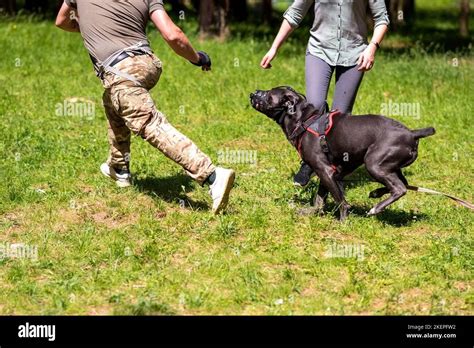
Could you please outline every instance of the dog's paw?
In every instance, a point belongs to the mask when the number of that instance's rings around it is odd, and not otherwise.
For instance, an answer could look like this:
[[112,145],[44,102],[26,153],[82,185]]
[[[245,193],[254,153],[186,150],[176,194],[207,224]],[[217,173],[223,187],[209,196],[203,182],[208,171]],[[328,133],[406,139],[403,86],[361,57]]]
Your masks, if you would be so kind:
[[375,207],[371,209],[367,214],[367,216],[372,216],[377,215],[377,211],[376,211]]

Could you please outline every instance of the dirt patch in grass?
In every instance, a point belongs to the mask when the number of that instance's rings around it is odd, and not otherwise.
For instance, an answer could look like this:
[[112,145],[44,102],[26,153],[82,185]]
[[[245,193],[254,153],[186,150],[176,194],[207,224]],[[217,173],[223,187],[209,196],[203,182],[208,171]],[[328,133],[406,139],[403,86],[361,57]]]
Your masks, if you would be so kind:
[[97,307],[93,307],[88,309],[87,315],[92,316],[103,316],[110,315],[114,312],[113,311],[110,306],[101,306]]
[[407,290],[403,292],[399,295],[398,300],[397,307],[398,307],[397,311],[409,313],[428,314],[431,308],[431,301],[432,291],[427,289],[413,288]]
[[[301,296],[309,297],[318,295],[329,292],[333,293],[337,293],[341,292],[348,283],[350,278],[349,273],[347,269],[336,269],[332,270],[324,275],[322,275],[317,279],[314,278],[309,281],[306,286],[301,292]],[[322,276],[325,276],[323,281]]]
[[25,216],[26,214],[22,211],[16,210],[18,211],[13,211],[5,213],[4,215],[0,217],[0,226],[8,226],[2,230],[4,231],[0,233],[0,240],[5,237],[9,241],[11,241],[11,238],[15,238],[24,231],[25,221],[26,220]]
[[386,307],[387,300],[385,298],[379,297],[373,301],[371,307],[370,305],[371,311],[366,313],[367,315],[372,314],[374,313],[372,312],[379,312],[383,311]]
[[5,230],[3,234],[3,237],[11,238],[15,238],[22,233],[23,229],[21,225],[13,225]]
[[56,232],[63,233],[67,231],[71,225],[75,225],[81,223],[82,220],[77,211],[69,209],[60,209],[57,215],[61,218],[60,219],[55,225],[54,223],[53,230]]
[[82,224],[86,221],[92,221],[95,225],[105,226],[109,229],[117,229],[136,224],[139,219],[139,214],[135,213],[121,212],[127,209],[120,209],[123,207],[108,207],[105,202],[99,200],[92,203],[85,201],[76,201],[70,202],[69,208],[63,208],[59,209],[55,217],[55,222],[53,225],[53,231],[63,233],[67,231],[72,227]]
[[99,225],[103,225],[110,229],[124,228],[123,227],[136,224],[139,218],[139,213],[122,213],[118,208],[114,207],[114,208],[106,206],[104,202],[99,201],[92,204],[86,206],[80,210],[80,215],[81,219],[86,220],[92,220],[95,224]]
[[[380,295],[377,297],[369,303],[363,311],[361,311],[357,312],[357,315],[365,316],[372,315],[381,315],[385,314],[385,312],[387,305],[388,299],[387,301],[386,295]],[[369,310],[366,309],[368,308]]]
[[458,281],[453,283],[453,287],[457,290],[461,292],[466,292],[471,290],[472,286],[472,282],[468,282]]

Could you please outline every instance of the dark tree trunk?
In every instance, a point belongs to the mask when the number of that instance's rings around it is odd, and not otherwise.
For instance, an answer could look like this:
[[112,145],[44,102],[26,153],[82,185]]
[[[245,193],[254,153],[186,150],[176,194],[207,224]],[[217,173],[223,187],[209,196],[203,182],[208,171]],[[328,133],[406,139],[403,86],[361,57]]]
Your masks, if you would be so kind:
[[228,24],[228,20],[230,5],[230,0],[217,0],[216,15],[217,21],[217,31],[218,37],[222,40],[226,39],[229,36],[230,32]]
[[61,7],[64,1],[65,0],[55,0],[55,5],[52,9],[55,16],[58,12]]
[[228,20],[230,5],[230,0],[201,0],[199,6],[199,35],[201,39],[216,35],[221,39],[225,39],[229,34]]
[[176,15],[179,15],[181,10],[182,11],[185,10],[184,1],[182,0],[169,0],[170,5],[171,3],[172,9],[172,13]]
[[403,11],[405,14],[405,22],[410,26],[413,24],[415,16],[415,0],[404,0],[403,3]]
[[48,9],[48,0],[25,0],[25,10],[31,12],[39,12],[43,13],[47,11]]
[[395,31],[401,27],[413,24],[415,13],[415,0],[385,0],[391,23],[391,28]]
[[460,35],[465,38],[469,37],[469,23],[470,5],[470,1],[468,0],[461,0],[460,17]]
[[262,7],[263,21],[268,24],[269,23],[272,21],[272,10],[273,12],[272,0],[262,0]]
[[230,7],[229,14],[232,19],[239,22],[242,22],[248,19],[248,9],[247,0],[230,0]]
[[16,4],[16,0],[0,0],[0,9],[3,9],[6,13],[11,14],[17,13],[16,12],[17,8]]
[[212,28],[211,28],[213,20],[214,6],[213,0],[200,0],[199,7],[199,35],[202,40],[212,35]]

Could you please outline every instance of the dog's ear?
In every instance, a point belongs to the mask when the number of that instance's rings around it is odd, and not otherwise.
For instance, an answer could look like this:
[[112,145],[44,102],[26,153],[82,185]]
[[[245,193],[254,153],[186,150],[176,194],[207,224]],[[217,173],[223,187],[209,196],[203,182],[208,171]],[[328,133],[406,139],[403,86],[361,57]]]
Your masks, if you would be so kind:
[[285,102],[284,104],[287,109],[288,109],[288,113],[292,115],[296,113],[295,108],[296,104],[298,103],[299,99],[296,93],[287,93],[285,96]]

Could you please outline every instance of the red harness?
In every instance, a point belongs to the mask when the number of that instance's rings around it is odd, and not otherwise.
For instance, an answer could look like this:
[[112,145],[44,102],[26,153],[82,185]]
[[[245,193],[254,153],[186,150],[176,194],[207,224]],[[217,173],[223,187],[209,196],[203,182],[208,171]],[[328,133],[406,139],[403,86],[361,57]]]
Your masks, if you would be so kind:
[[304,130],[296,139],[296,147],[301,158],[302,157],[301,148],[302,141],[304,136],[308,132],[319,138],[324,138],[329,134],[333,127],[334,123],[333,118],[341,114],[340,110],[336,110],[330,112],[328,116],[328,123],[325,129],[322,134],[316,130],[310,127],[314,124],[313,119],[318,118],[318,115],[313,116],[303,123],[302,126]]
[[[326,137],[331,131],[333,127],[334,123],[333,118],[341,114],[340,110],[335,110],[330,112],[325,116],[321,117],[327,117],[326,126],[323,130],[320,126],[319,129],[316,125],[317,130],[313,126],[320,121],[321,115],[315,115],[311,117],[306,121],[297,127],[293,133],[294,134],[295,146],[301,158],[303,158],[301,148],[303,139],[306,133],[310,133],[319,138],[321,142],[321,147],[328,157],[328,158],[332,163],[331,156],[327,142]],[[330,164],[334,171],[337,170],[335,164]]]

